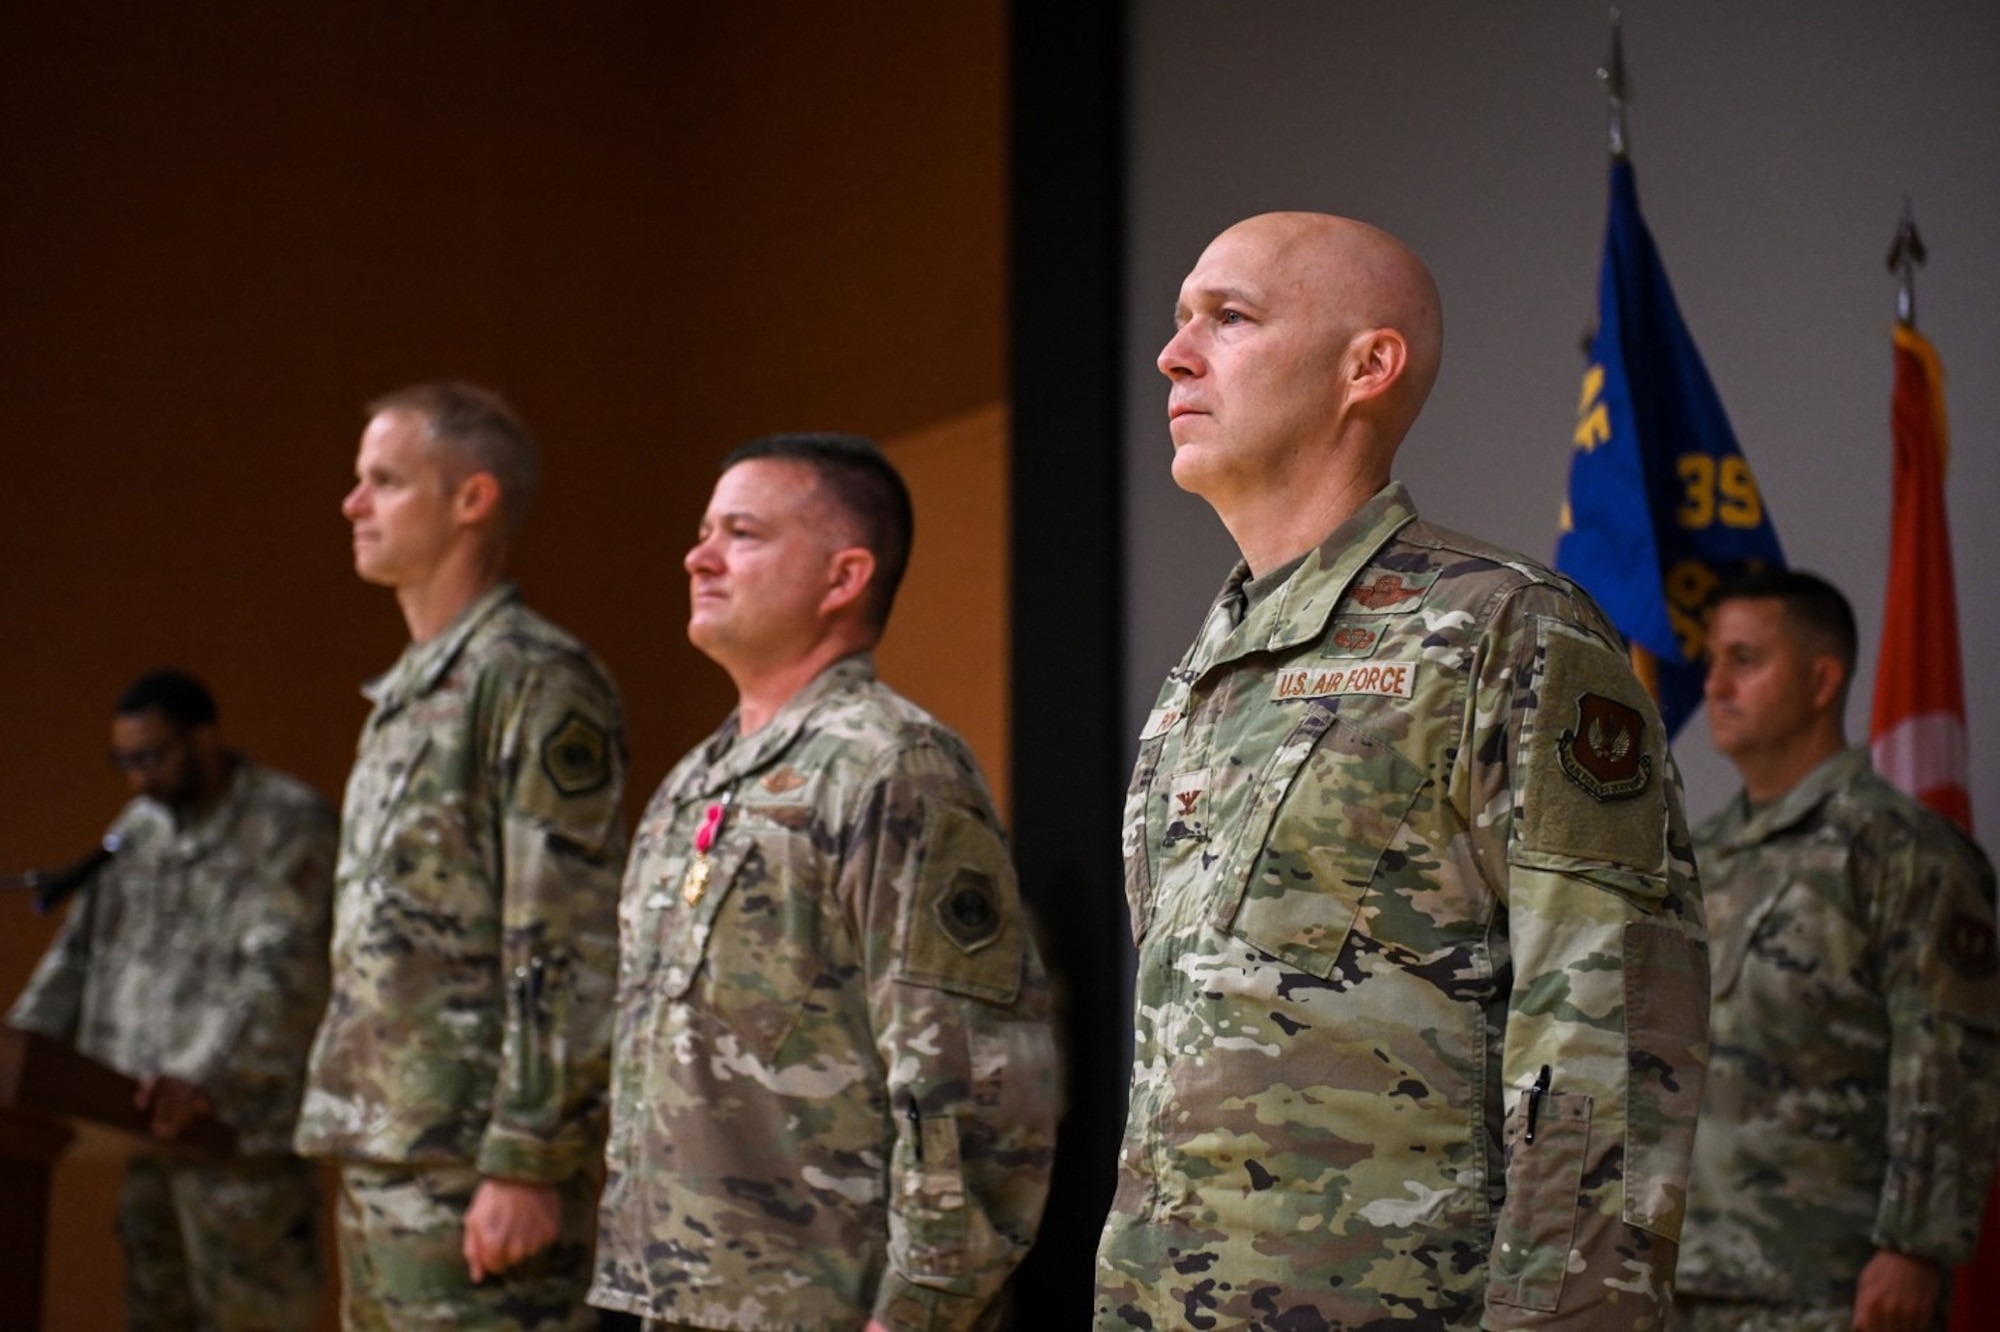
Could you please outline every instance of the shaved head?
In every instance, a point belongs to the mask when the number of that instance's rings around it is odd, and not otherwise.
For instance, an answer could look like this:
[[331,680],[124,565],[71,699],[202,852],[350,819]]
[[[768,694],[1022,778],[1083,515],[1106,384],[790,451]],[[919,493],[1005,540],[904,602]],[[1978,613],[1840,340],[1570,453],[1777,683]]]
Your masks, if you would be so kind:
[[1431,392],[1442,356],[1443,324],[1439,292],[1426,266],[1407,246],[1381,229],[1349,219],[1305,211],[1254,216],[1227,229],[1209,244],[1182,285],[1175,311],[1176,330],[1156,362],[1172,383],[1168,407],[1175,480],[1213,505],[1255,569],[1312,543],[1388,481],[1394,456]]
[[1421,259],[1394,235],[1363,222],[1324,213],[1290,211],[1259,214],[1229,227],[1212,242],[1203,259],[1221,249],[1261,252],[1273,283],[1292,288],[1301,299],[1316,304],[1330,337],[1342,342],[1364,330],[1387,329],[1400,333],[1408,346],[1408,363],[1400,377],[1401,397],[1407,400],[1407,425],[1421,409],[1437,376],[1443,345],[1442,303],[1433,277]]

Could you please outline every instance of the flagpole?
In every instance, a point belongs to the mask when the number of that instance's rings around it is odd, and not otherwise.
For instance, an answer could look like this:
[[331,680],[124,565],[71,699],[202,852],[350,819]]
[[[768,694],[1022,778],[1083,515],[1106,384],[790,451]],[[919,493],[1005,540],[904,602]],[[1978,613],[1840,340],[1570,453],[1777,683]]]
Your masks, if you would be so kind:
[[1597,71],[1598,78],[1604,83],[1609,104],[1608,149],[1613,161],[1625,160],[1628,156],[1625,108],[1627,99],[1627,81],[1622,49],[1622,17],[1619,8],[1613,7],[1609,10],[1610,52],[1607,65]]
[[[1610,48],[1606,64],[1595,72],[1605,88],[1608,107],[1608,154],[1613,163],[1628,162],[1627,76],[1622,47],[1622,13],[1614,6],[1609,9]],[[1662,700],[1659,657],[1636,639],[1629,639],[1628,656],[1635,674],[1656,705]],[[1596,337],[1597,322],[1593,319],[1582,340],[1586,361]]]

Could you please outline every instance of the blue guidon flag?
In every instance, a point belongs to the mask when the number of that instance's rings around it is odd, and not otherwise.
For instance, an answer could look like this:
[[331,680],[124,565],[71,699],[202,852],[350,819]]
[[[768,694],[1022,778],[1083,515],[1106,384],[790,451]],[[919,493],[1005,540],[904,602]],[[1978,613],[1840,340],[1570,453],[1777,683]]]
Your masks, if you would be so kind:
[[1633,169],[1622,157],[1612,163],[1609,216],[1601,274],[1598,318],[1583,382],[1555,564],[1598,599],[1631,647],[1635,667],[1658,701],[1669,738],[1675,735],[1701,702],[1707,601],[1718,581],[1746,568],[1784,566],[1782,551],[1763,499],[1680,313],[1653,241],[1640,214]]

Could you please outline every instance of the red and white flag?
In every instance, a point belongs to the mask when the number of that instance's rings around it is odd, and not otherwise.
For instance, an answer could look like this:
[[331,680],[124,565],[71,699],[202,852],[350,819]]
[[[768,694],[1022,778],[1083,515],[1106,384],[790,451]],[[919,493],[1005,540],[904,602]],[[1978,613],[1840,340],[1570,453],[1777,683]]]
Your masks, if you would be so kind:
[[[1910,326],[1895,327],[1895,371],[1892,410],[1894,454],[1891,559],[1871,723],[1871,746],[1875,768],[1889,780],[1971,831],[1962,661],[1944,485],[1948,454],[1942,366],[1932,345]],[[1950,1332],[1984,1332],[2000,1325],[2000,1179],[1989,1195],[1978,1253],[1972,1263],[1957,1269]]]
[[1894,450],[1892,535],[1888,587],[1874,692],[1871,743],[1875,768],[1885,777],[1969,830],[1971,823],[1963,682],[1954,577],[1944,487],[1948,448],[1941,364],[1930,342],[1906,324],[1895,327],[1895,373],[1892,412]]

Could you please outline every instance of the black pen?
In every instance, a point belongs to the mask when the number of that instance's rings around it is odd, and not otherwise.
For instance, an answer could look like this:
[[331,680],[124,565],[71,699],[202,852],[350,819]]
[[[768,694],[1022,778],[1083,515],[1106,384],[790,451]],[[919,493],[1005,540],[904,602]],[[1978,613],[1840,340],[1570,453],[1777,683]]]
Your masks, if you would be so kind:
[[1551,1067],[1545,1064],[1541,1067],[1538,1077],[1527,1093],[1526,1125],[1523,1142],[1531,1143],[1535,1141],[1537,1119],[1542,1097],[1550,1090],[1551,1076]]

